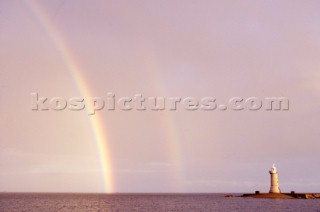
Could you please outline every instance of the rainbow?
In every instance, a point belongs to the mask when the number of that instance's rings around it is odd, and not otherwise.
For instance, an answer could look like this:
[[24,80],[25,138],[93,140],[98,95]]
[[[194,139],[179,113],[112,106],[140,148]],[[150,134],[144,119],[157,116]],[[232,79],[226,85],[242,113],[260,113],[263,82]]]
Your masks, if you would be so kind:
[[[55,24],[46,13],[39,3],[34,0],[26,0],[28,6],[36,17],[37,19],[44,28],[57,49],[60,53],[63,60],[70,71],[73,78],[79,90],[84,97],[92,97],[90,90],[87,83],[82,75],[83,72],[77,63],[76,60],[71,53],[66,42],[64,41],[63,37],[59,32]],[[103,123],[100,117],[96,114],[88,117],[94,138],[96,147],[99,155],[100,166],[102,167],[103,177],[104,191],[108,193],[114,192],[113,184],[114,185],[112,174],[112,165],[110,159],[107,136],[103,128]],[[88,112],[92,110],[92,104],[86,104],[86,108]]]
[[[184,192],[185,187],[184,182],[186,180],[186,176],[184,175],[185,171],[185,167],[183,155],[181,150],[182,150],[181,140],[177,124],[174,116],[173,111],[164,110],[162,115],[159,121],[161,122],[163,131],[163,135],[165,136],[165,141],[167,148],[167,156],[171,165],[172,165],[172,171],[171,169],[173,180],[172,188],[176,192]],[[163,76],[160,75],[161,71],[160,69],[161,65],[157,63],[155,59],[156,57],[148,47],[147,45],[140,45],[140,54],[144,53],[143,57],[145,58],[147,69],[151,71],[152,76],[155,82],[154,84],[156,87],[157,93],[163,94],[164,96],[168,93],[164,85],[162,80]]]

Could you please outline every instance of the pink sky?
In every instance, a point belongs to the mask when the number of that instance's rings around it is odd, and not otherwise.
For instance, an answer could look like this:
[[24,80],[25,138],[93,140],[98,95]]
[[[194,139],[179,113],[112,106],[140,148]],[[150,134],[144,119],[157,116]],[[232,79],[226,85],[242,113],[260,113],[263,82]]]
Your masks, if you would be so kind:
[[[87,113],[83,111],[31,111],[30,93],[38,92],[40,96],[69,98],[83,95],[76,85],[75,79],[52,35],[46,26],[58,32],[68,51],[80,68],[87,87],[94,96],[106,97],[109,91],[119,96],[133,96],[140,93],[145,96],[184,97],[190,96],[198,98],[212,96],[223,102],[233,96],[252,97],[284,96],[290,99],[290,111],[200,111],[120,111],[100,111],[96,114],[101,120],[101,126],[107,137],[113,187],[115,192],[228,192],[269,191],[269,168],[275,162],[279,172],[279,182],[282,191],[320,191],[319,174],[320,133],[319,129],[320,111],[320,1],[314,1],[193,1],[189,0],[183,1],[84,1],[80,0],[34,1],[1,0],[0,5],[0,164],[0,191],[26,191],[103,192],[102,170]],[[46,22],[37,16],[32,5],[38,5],[51,23]]]

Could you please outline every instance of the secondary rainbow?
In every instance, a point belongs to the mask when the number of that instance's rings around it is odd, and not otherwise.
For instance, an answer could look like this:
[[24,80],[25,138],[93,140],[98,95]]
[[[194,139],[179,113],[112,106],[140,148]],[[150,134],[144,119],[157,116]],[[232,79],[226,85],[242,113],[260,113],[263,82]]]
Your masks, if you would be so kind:
[[[171,169],[173,179],[172,182],[172,188],[174,192],[185,192],[185,186],[186,178],[185,174],[186,172],[186,168],[182,152],[182,146],[180,134],[178,128],[177,130],[178,125],[176,123],[175,116],[173,111],[164,110],[162,112],[163,114],[159,120],[162,126],[163,133],[165,141],[167,147],[167,151],[169,162],[172,166],[172,171]],[[156,91],[164,96],[168,96],[168,92],[163,82],[163,76],[160,75],[161,71],[161,64],[157,63],[156,57],[150,47],[145,43],[140,43],[139,46],[139,51],[141,55],[145,58],[145,65],[147,70],[150,70],[151,75],[153,75],[148,78],[153,78]]]
[[[73,78],[79,90],[84,97],[92,97],[88,84],[82,75],[82,71],[73,55],[71,53],[66,42],[64,40],[62,35],[57,28],[55,24],[46,13],[45,11],[37,1],[31,0],[26,0],[27,4],[30,8],[40,23],[44,28],[50,37],[58,51],[60,52],[62,58],[70,71]],[[108,141],[107,137],[103,128],[103,122],[98,115],[92,115],[88,117],[92,130],[95,142],[96,147],[98,152],[103,174],[104,191],[111,194],[114,190],[114,186],[112,176],[112,165],[110,159],[109,149],[107,145]],[[86,104],[86,108],[88,111],[92,111],[91,104]]]

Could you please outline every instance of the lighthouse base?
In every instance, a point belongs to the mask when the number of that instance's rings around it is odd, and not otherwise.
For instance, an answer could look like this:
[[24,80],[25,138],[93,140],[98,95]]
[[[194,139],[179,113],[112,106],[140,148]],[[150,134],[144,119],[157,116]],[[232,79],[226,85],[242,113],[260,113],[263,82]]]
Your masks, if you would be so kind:
[[281,193],[281,191],[279,187],[274,186],[273,185],[270,189],[269,193],[273,193],[278,194],[276,193]]

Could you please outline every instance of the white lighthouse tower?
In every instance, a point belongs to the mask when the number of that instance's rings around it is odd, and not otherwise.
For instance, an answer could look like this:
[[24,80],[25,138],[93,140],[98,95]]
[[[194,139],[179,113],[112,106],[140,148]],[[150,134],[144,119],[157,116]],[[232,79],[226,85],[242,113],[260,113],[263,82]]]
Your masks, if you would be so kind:
[[270,171],[269,172],[271,176],[271,185],[269,193],[281,193],[281,192],[278,181],[278,174],[276,168],[274,163]]

